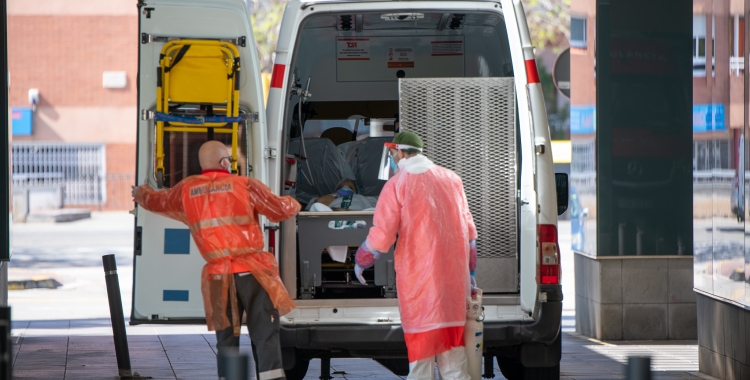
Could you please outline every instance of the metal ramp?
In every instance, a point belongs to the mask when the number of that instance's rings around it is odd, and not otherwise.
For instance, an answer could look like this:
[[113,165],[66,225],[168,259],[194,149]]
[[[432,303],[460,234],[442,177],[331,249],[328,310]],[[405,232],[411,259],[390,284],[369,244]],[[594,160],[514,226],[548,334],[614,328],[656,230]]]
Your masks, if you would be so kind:
[[477,249],[478,253],[477,282],[485,293],[518,293],[518,278],[519,262],[518,258],[517,179],[518,171],[517,152],[515,78],[418,78],[399,80],[400,116],[401,129],[419,134],[425,143],[424,154],[437,164],[455,171],[462,179],[470,208],[478,230]]

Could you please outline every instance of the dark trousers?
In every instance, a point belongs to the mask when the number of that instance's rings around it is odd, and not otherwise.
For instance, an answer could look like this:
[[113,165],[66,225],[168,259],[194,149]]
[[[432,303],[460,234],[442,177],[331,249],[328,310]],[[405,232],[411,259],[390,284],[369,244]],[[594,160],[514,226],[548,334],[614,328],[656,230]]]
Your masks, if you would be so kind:
[[[285,379],[282,361],[279,333],[280,326],[279,315],[266,291],[255,278],[254,276],[248,273],[234,274],[234,278],[240,315],[245,310],[247,317],[247,326],[252,344],[253,351],[257,356],[256,367],[258,371],[258,380]],[[232,325],[229,328],[216,332],[218,353],[239,350],[239,337],[234,336]],[[228,306],[227,313],[231,324],[231,310]],[[220,377],[224,371],[219,367]]]

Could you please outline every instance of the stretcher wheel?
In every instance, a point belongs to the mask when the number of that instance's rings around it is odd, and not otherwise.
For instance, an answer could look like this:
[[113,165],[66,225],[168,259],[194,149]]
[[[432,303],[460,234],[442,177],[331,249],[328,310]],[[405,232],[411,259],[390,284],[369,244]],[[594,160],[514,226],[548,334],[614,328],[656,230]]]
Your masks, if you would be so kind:
[[163,179],[163,172],[160,168],[158,171],[157,169],[156,178],[157,188],[161,189],[161,188],[165,187],[162,185],[164,184]]

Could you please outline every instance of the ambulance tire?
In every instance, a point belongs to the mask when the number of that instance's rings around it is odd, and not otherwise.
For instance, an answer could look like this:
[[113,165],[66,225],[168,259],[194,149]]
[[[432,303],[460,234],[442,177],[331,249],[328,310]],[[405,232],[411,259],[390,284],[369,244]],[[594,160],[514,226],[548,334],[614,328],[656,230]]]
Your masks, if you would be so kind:
[[523,380],[524,369],[520,362],[516,358],[512,358],[500,356],[497,356],[496,359],[501,372],[506,379],[511,380]]
[[286,380],[303,380],[308,370],[310,360],[306,358],[297,357],[294,367],[290,369],[285,369]]
[[373,359],[380,364],[385,367],[393,373],[398,376],[408,376],[409,372],[409,363],[407,358],[389,358],[385,359]]
[[533,368],[525,367],[524,375],[523,380],[549,380],[554,379],[556,380],[560,378],[560,368],[559,364],[554,367],[549,367],[543,368],[537,367]]
[[504,377],[509,380],[556,380],[560,378],[560,366],[559,364],[553,367],[526,367],[521,364],[519,360],[513,358],[497,357],[498,364]]

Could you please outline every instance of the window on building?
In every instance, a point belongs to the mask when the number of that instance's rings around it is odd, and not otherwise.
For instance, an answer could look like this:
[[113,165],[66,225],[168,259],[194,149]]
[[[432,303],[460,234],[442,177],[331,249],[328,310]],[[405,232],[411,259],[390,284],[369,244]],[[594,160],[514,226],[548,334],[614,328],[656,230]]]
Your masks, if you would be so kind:
[[700,172],[723,170],[728,170],[732,169],[730,144],[730,140],[697,140],[693,142],[693,170]]
[[[694,14],[693,19],[693,76],[706,76],[706,42],[707,38],[706,33],[706,15],[702,14]],[[716,48],[712,48],[712,57],[714,56],[713,52]],[[712,43],[712,47],[716,44]],[[713,22],[711,26],[715,25]]]
[[570,33],[570,47],[585,48],[587,47],[587,20],[585,16],[571,16]]
[[731,28],[729,36],[730,62],[730,71],[732,75],[739,76],[744,70],[744,51],[745,37],[744,32],[745,28],[744,23],[744,18],[740,15],[732,15],[730,18],[730,24]]

